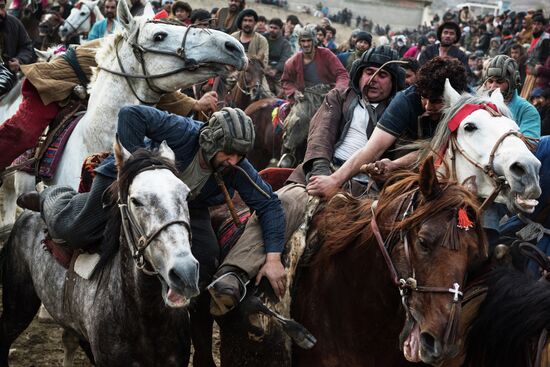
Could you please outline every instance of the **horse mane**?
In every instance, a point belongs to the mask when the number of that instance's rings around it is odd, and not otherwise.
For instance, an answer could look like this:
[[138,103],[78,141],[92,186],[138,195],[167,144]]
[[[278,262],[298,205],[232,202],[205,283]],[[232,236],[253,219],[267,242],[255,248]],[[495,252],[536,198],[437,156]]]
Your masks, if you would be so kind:
[[[437,174],[442,192],[438,197],[428,201],[422,199],[413,212],[405,219],[399,221],[397,217],[388,227],[381,218],[387,219],[397,215],[395,205],[415,194],[419,189],[420,172],[400,171],[394,174],[385,186],[381,193],[375,210],[378,223],[381,231],[400,231],[418,227],[430,216],[434,216],[450,208],[463,208],[467,209],[469,217],[476,225],[476,231],[480,239],[485,239],[484,233],[479,221],[480,216],[479,204],[475,195],[445,175]],[[328,263],[334,255],[338,254],[352,247],[366,246],[374,238],[370,223],[373,217],[372,199],[358,199],[346,194],[341,193],[334,196],[327,204],[323,218],[320,222],[322,226],[321,234],[324,241],[315,260],[322,263]],[[449,229],[446,233],[446,240],[442,241],[442,246],[456,249],[458,245],[456,239],[459,233],[455,219],[449,222]],[[487,250],[484,246],[480,246],[480,255],[486,255]]]
[[[98,66],[105,62],[106,62],[115,57],[116,46],[120,40],[124,37],[124,33],[118,29],[114,34],[109,35],[103,38],[101,42],[101,46],[97,49],[95,57],[96,63]],[[92,75],[91,82],[89,88],[96,82],[97,76],[99,72],[99,68],[93,66],[92,71]]]
[[177,170],[173,162],[161,156],[158,150],[137,149],[132,155],[124,164],[120,170],[118,178],[108,189],[105,194],[106,206],[110,208],[110,215],[103,234],[103,240],[100,246],[101,258],[99,263],[96,269],[102,268],[112,256],[118,252],[120,243],[121,218],[120,211],[118,207],[119,192],[126,197],[130,185],[134,178],[145,168],[154,165],[166,167],[176,174]]
[[540,332],[545,328],[550,328],[550,286],[546,281],[538,282],[517,270],[501,267],[490,272],[483,285],[488,287],[487,294],[468,332],[466,345],[467,349],[467,358],[464,366],[503,366],[530,367],[531,365],[527,360],[526,353],[533,350]]
[[407,149],[416,149],[420,148],[420,153],[419,157],[421,161],[429,155],[440,154],[442,148],[446,146],[450,136],[451,132],[448,127],[448,123],[451,118],[455,116],[458,111],[466,104],[478,104],[491,102],[496,104],[499,111],[503,116],[513,119],[509,108],[503,103],[495,103],[489,96],[473,95],[464,92],[460,97],[457,102],[450,106],[446,107],[443,111],[443,115],[441,120],[438,124],[434,135],[429,144],[426,142],[421,142],[417,144],[411,144],[406,146]]

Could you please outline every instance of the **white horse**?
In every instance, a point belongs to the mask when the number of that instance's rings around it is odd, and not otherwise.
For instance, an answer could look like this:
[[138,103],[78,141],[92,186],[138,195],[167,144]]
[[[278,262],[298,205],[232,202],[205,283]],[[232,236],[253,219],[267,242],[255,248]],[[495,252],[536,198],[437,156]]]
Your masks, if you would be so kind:
[[86,0],[81,0],[72,8],[70,14],[59,28],[58,32],[61,39],[64,42],[75,36],[88,33],[95,22],[105,19],[99,8],[99,0],[94,1]]
[[[447,79],[445,87],[445,97],[448,108],[443,119],[439,124],[431,145],[433,151],[440,152],[441,147],[445,147],[444,160],[455,176],[458,182],[468,182],[476,187],[478,196],[487,201],[487,205],[493,202],[505,204],[509,210],[515,213],[529,213],[533,212],[541,192],[539,181],[540,162],[527,147],[517,125],[514,121],[499,89],[495,90],[490,97],[482,97],[465,94],[461,96],[450,84]],[[471,105],[481,107],[469,113],[464,109]],[[453,125],[457,128],[453,131],[448,127]],[[487,106],[490,102],[494,106]]]
[[[178,90],[206,80],[210,76],[227,73],[227,66],[243,69],[247,62],[243,47],[238,40],[222,32],[207,29],[191,28],[150,20],[154,15],[151,7],[147,6],[143,17],[133,18],[125,1],[119,1],[118,8],[119,21],[123,32],[105,39],[96,56],[98,67],[90,92],[87,112],[73,132],[67,144],[55,176],[46,184],[64,184],[77,188],[79,181],[83,159],[92,153],[111,150],[119,109],[124,106],[145,103],[155,104],[162,94]],[[34,176],[21,172],[16,172],[16,191],[10,189],[10,185],[4,185],[0,190],[4,190],[4,199],[0,208],[0,230],[11,227],[15,219],[15,200],[19,194],[33,189],[35,180]]]

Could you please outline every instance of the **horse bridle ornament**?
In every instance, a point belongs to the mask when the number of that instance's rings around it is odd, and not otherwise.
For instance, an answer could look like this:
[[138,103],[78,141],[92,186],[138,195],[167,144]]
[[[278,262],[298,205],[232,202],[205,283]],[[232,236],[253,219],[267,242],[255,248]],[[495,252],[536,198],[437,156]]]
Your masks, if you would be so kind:
[[88,5],[82,2],[80,2],[76,4],[74,8],[78,9],[80,10],[82,6],[84,6],[89,9],[89,13],[76,27],[71,24],[68,20],[66,20],[62,23],[69,25],[72,29],[68,35],[64,37],[66,37],[71,36],[75,34],[79,34],[77,32],[80,27],[85,22],[89,19],[90,19],[90,23],[92,26],[95,22],[96,18],[95,12],[94,14],[94,9],[89,7]]
[[[139,97],[130,79],[144,79],[151,90],[162,95],[169,92],[165,91],[149,83],[151,79],[156,79],[176,74],[183,71],[194,70],[209,63],[199,63],[195,60],[187,57],[185,53],[185,46],[189,30],[196,27],[194,24],[187,27],[182,40],[181,46],[174,51],[166,51],[155,49],[145,47],[136,42],[128,42],[132,49],[136,58],[142,67],[143,74],[134,74],[126,72],[120,59],[118,51],[120,40],[115,45],[116,56],[120,71],[109,69],[98,65],[99,69],[104,70],[112,74],[124,77],[135,97],[143,104],[152,105],[156,104],[160,100],[152,101],[147,101]],[[164,73],[154,74],[149,74],[145,62],[143,55],[149,53],[180,57],[184,62],[184,66]],[[180,23],[177,23],[164,20],[149,20],[145,23],[157,23],[168,24],[178,26],[184,26]],[[139,37],[139,29],[134,37],[137,41]],[[207,32],[207,29],[201,29]]]
[[[407,233],[401,233],[401,238],[403,243],[406,261],[408,265],[411,276],[405,277],[400,276],[389,254],[388,249],[389,242],[393,237],[393,231],[384,241],[377,223],[375,210],[377,202],[376,200],[371,206],[372,217],[371,222],[371,228],[376,239],[380,251],[384,259],[390,274],[392,282],[398,289],[400,293],[402,303],[405,309],[407,323],[414,319],[408,302],[408,298],[413,292],[426,293],[433,293],[452,294],[452,300],[451,310],[444,337],[444,341],[445,345],[454,344],[458,330],[458,315],[460,311],[463,294],[459,283],[453,283],[451,287],[444,287],[426,286],[418,285],[416,278],[414,267],[411,260],[411,253]],[[410,195],[410,200],[406,209],[401,220],[403,220],[413,213],[416,191]],[[407,198],[404,198],[399,207],[397,214],[398,215]]]
[[[191,242],[191,229],[188,221],[179,219],[166,222],[149,234],[145,232],[128,206],[128,197],[124,197],[119,188],[118,199],[118,205],[120,212],[124,235],[126,240],[132,248],[132,256],[136,264],[136,267],[148,275],[155,275],[158,273],[150,263],[151,270],[146,267],[147,262],[144,257],[144,253],[147,248],[160,233],[172,225],[182,225],[187,229],[190,244]],[[145,171],[153,170],[166,169],[173,171],[170,167],[162,165],[151,165],[138,171],[136,176]]]

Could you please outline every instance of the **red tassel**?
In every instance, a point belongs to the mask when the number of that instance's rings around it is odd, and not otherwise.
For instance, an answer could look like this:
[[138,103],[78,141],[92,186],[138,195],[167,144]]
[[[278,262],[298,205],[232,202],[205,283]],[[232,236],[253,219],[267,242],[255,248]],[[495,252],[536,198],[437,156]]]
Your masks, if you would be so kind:
[[473,228],[474,224],[470,219],[468,216],[467,212],[464,208],[460,208],[458,211],[458,220],[457,227],[461,229],[468,230],[472,228]]

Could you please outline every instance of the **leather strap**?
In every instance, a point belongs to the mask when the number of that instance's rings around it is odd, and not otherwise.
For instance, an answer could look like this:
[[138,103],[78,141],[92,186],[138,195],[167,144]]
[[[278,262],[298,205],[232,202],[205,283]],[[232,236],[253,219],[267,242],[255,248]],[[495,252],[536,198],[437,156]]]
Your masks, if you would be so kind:
[[70,47],[61,57],[69,63],[76,75],[80,82],[82,86],[87,87],[89,83],[89,79],[87,78],[86,74],[81,67],[78,61],[75,49]]

